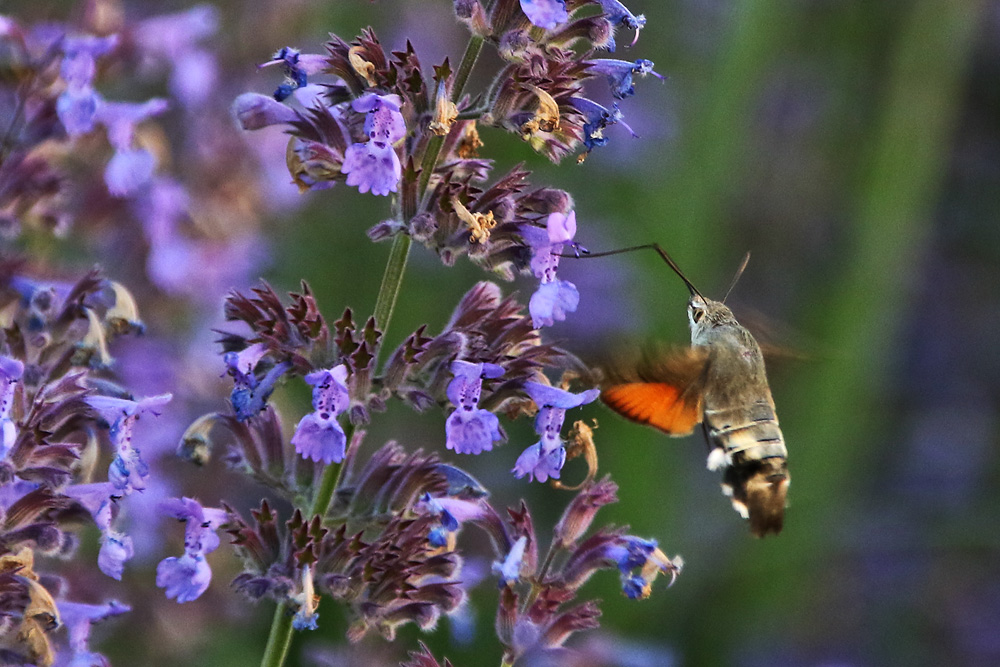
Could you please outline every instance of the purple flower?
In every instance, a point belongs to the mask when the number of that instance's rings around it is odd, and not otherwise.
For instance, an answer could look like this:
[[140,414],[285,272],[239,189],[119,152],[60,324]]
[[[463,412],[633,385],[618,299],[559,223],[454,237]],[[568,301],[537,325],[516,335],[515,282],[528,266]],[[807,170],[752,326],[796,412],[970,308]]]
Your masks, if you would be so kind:
[[161,510],[167,515],[185,521],[185,551],[182,556],[165,558],[157,566],[157,586],[165,589],[166,596],[182,603],[196,599],[206,590],[211,580],[211,570],[204,556],[217,548],[220,542],[216,532],[225,521],[227,516],[226,511],[215,508],[205,508],[196,500],[189,498],[173,498],[161,504]]
[[550,30],[555,28],[568,20],[568,15],[564,0],[520,0],[520,7],[533,25]]
[[571,242],[576,232],[576,221],[575,210],[568,213],[554,212],[550,214],[544,232],[535,226],[527,226],[522,229],[522,235],[533,250],[533,254],[530,265],[534,275],[541,280],[541,284],[529,301],[529,309],[534,327],[550,326],[556,321],[565,320],[567,312],[575,312],[579,302],[579,294],[572,282],[556,279],[556,273],[564,245]]
[[120,150],[131,148],[134,136],[135,127],[148,118],[163,113],[168,107],[167,101],[160,98],[154,98],[142,103],[112,102],[103,102],[99,107],[95,119],[106,127],[109,143]]
[[74,137],[90,132],[95,125],[94,118],[101,99],[92,87],[87,86],[82,88],[69,88],[60,95],[56,104],[56,112],[68,135]]
[[219,25],[219,10],[211,5],[197,5],[185,11],[153,17],[140,22],[134,29],[133,36],[142,57],[153,65],[165,63],[171,67],[170,89],[174,97],[187,107],[201,105],[215,86],[217,70],[214,56],[206,50],[198,47],[197,43],[210,37],[216,33]]
[[203,556],[197,555],[193,556],[186,553],[180,557],[169,557],[160,562],[157,567],[156,585],[164,589],[167,597],[181,603],[195,600],[205,591],[210,583],[212,575],[211,569]]
[[664,77],[653,70],[654,63],[646,59],[640,59],[632,62],[610,59],[600,59],[598,60],[587,61],[589,71],[598,74],[604,74],[609,82],[613,96],[618,99],[623,99],[634,94],[633,75],[644,75],[651,74],[662,80]]
[[113,600],[103,604],[97,605],[73,602],[62,600],[57,603],[61,624],[66,627],[68,635],[68,645],[73,654],[70,660],[58,664],[77,665],[98,665],[107,663],[101,655],[90,652],[88,645],[91,627],[95,623],[131,611],[129,606]]
[[500,579],[499,583],[500,587],[514,585],[520,578],[520,573],[523,561],[528,538],[522,534],[512,546],[509,553],[502,562],[493,562],[493,571]]
[[387,195],[391,192],[396,192],[401,175],[401,163],[392,145],[406,136],[405,122],[400,111],[401,101],[397,95],[384,96],[368,93],[352,102],[352,108],[359,113],[367,113],[364,129],[370,140],[364,143],[355,143],[347,149],[341,171],[347,175],[347,185],[357,186],[362,193],[370,191],[375,195]]
[[274,65],[282,65],[286,80],[274,91],[273,98],[279,102],[284,100],[296,90],[308,85],[308,76],[322,71],[327,65],[326,57],[319,54],[302,54],[296,49],[289,47],[284,47],[275,53],[271,60],[258,66],[258,69]]
[[539,442],[526,449],[519,457],[512,472],[520,479],[526,475],[544,483],[548,478],[558,479],[562,467],[565,462],[566,452],[559,434],[564,421],[566,410],[591,402],[599,396],[599,390],[592,389],[577,394],[547,385],[529,381],[525,383],[525,390],[539,407],[534,429],[541,437]]
[[313,386],[313,412],[306,415],[301,419],[291,440],[297,452],[305,458],[326,464],[342,462],[345,453],[346,436],[336,417],[350,406],[350,398],[346,383],[348,372],[346,365],[341,364],[331,369],[313,372],[305,376],[305,380]]
[[450,368],[454,376],[447,388],[448,398],[457,409],[446,420],[446,447],[462,454],[478,454],[492,449],[493,443],[504,439],[498,419],[493,413],[477,407],[480,396],[483,377],[493,379],[501,376],[504,372],[501,367],[490,363],[473,363],[457,360],[452,363]]
[[259,381],[253,370],[267,352],[266,345],[259,343],[250,346],[239,352],[228,352],[222,358],[227,367],[226,371],[234,380],[234,386],[230,400],[238,420],[244,421],[264,410],[267,400],[272,392],[277,381],[292,365],[287,361],[274,365]]
[[133,557],[134,551],[131,537],[115,531],[108,531],[102,537],[98,560],[98,564],[101,571],[108,576],[120,581],[124,570],[124,563]]
[[147,412],[158,415],[157,409],[171,400],[171,394],[163,394],[141,399],[137,401],[103,396],[90,396],[86,400],[89,405],[100,413],[110,426],[111,441],[116,455],[109,468],[109,480],[122,496],[145,487],[145,480],[148,475],[148,468],[141,458],[139,450],[132,446],[133,425],[142,413]]
[[[630,29],[635,30],[635,35],[631,45],[634,45],[638,39],[639,31],[645,27],[646,23],[646,19],[644,15],[635,15],[618,0],[597,0],[602,7],[606,18],[613,26],[623,25]],[[607,47],[609,51],[614,52],[616,47],[613,37]]]
[[16,440],[17,432],[16,425],[10,417],[10,412],[13,404],[16,384],[22,377],[24,368],[23,363],[16,359],[0,356],[0,459],[5,458]]
[[91,514],[98,528],[105,534],[111,527],[113,500],[118,494],[118,488],[111,482],[101,482],[97,483],[71,485],[66,487],[61,491],[66,496],[74,499]]
[[156,166],[155,158],[149,151],[142,149],[125,148],[117,150],[109,161],[105,169],[104,179],[110,194],[116,197],[126,197],[136,193],[151,180]]
[[574,284],[564,280],[554,280],[556,281],[541,284],[529,301],[529,311],[532,317],[532,323],[536,329],[545,326],[552,326],[555,321],[562,321],[566,319],[566,313],[575,312],[579,302],[579,294]]
[[95,118],[101,99],[91,86],[96,72],[96,59],[112,50],[117,44],[117,36],[113,35],[108,37],[78,36],[64,38],[62,48],[64,54],[59,73],[68,86],[57,101],[56,112],[68,134],[72,137],[87,133],[93,129]]
[[298,117],[297,112],[269,96],[248,92],[240,95],[236,98],[232,106],[233,113],[243,130],[255,130],[274,125],[289,123]]
[[635,139],[638,135],[623,120],[623,115],[616,102],[611,110],[587,98],[579,97],[574,97],[569,101],[577,110],[581,112],[586,120],[583,127],[584,135],[584,143],[588,152],[595,148],[606,145],[608,139],[604,135],[604,131],[608,126],[620,123]]

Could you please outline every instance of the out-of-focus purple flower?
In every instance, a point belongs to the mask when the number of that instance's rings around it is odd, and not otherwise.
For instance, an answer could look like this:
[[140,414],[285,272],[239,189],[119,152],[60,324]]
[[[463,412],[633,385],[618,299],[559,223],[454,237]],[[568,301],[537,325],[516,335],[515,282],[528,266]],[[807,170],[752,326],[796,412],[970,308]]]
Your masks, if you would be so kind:
[[547,385],[529,381],[525,383],[525,391],[535,402],[539,408],[535,424],[536,431],[541,437],[539,442],[526,449],[519,457],[512,472],[520,479],[526,475],[544,483],[548,478],[558,479],[566,456],[565,448],[560,437],[560,431],[564,421],[566,410],[591,402],[599,396],[599,390],[593,389],[578,393],[571,392]]
[[158,416],[158,409],[171,400],[172,394],[162,394],[141,399],[137,401],[103,396],[90,396],[86,400],[89,405],[100,413],[110,426],[111,441],[116,455],[109,468],[109,480],[123,496],[135,490],[145,489],[145,480],[148,475],[148,468],[141,458],[139,450],[132,445],[133,430],[135,422],[143,412],[149,412]]
[[341,364],[328,370],[316,371],[305,376],[305,380],[313,386],[313,411],[302,418],[297,426],[291,441],[297,452],[305,458],[326,464],[342,462],[345,453],[346,436],[337,419],[338,415],[350,406],[350,397],[346,384],[348,373],[347,367]]
[[121,150],[131,147],[136,126],[148,118],[162,113],[168,109],[168,102],[160,98],[154,98],[142,103],[112,102],[105,102],[100,105],[95,119],[106,127],[109,142],[115,147]]
[[180,557],[169,557],[160,562],[157,567],[156,585],[164,589],[167,597],[181,603],[195,600],[205,591],[210,583],[212,575],[211,569],[203,556],[193,556],[186,553]]
[[94,118],[101,98],[91,87],[87,86],[79,89],[69,88],[60,95],[56,104],[56,112],[67,133],[71,138],[90,132],[95,126]]
[[347,175],[347,184],[358,187],[360,192],[383,196],[396,191],[401,177],[401,163],[392,145],[406,136],[405,122],[400,111],[402,102],[396,94],[383,96],[369,93],[352,102],[352,108],[359,113],[367,113],[364,129],[370,140],[364,143],[356,143],[347,148],[341,171]]
[[327,66],[327,57],[320,54],[302,54],[296,49],[289,47],[284,47],[275,53],[271,60],[259,65],[258,69],[276,65],[282,65],[286,80],[277,88],[273,94],[274,99],[280,102],[290,96],[295,90],[305,87],[308,83],[308,76],[321,72]]
[[116,197],[126,197],[137,192],[151,180],[156,166],[155,157],[148,151],[142,148],[126,148],[116,150],[106,167],[104,177],[109,193]]
[[98,560],[98,565],[102,572],[108,576],[120,581],[122,577],[125,563],[133,557],[134,551],[131,536],[115,531],[108,531],[102,537]]
[[180,603],[196,599],[206,590],[211,580],[212,572],[204,556],[217,548],[220,541],[216,532],[225,521],[227,514],[223,509],[203,507],[197,500],[189,498],[174,498],[161,503],[161,510],[167,515],[185,521],[185,553],[179,557],[169,557],[158,563],[156,585],[166,589],[165,593],[168,598],[174,598]]
[[16,425],[10,417],[10,412],[13,404],[16,382],[22,378],[24,367],[20,360],[0,356],[0,459],[5,458],[13,445],[17,435]]
[[232,112],[243,130],[255,130],[274,125],[288,123],[296,119],[299,115],[293,109],[277,101],[271,97],[257,93],[248,92],[240,95],[233,101]]
[[503,439],[498,419],[493,413],[478,407],[483,377],[493,379],[501,376],[504,372],[502,367],[489,363],[472,363],[460,360],[453,361],[450,368],[454,376],[447,388],[448,398],[457,409],[446,420],[446,447],[459,453],[476,454],[493,449],[493,443]]
[[92,86],[96,70],[96,59],[109,52],[117,45],[118,40],[116,35],[101,38],[92,36],[83,35],[67,37],[62,41],[63,58],[60,68],[60,73],[67,86],[66,90],[58,98],[56,108],[57,114],[68,134],[72,137],[87,133],[93,129],[95,118],[101,99]]
[[623,99],[634,94],[633,74],[643,76],[650,74],[662,80],[664,77],[653,70],[654,63],[646,59],[639,59],[633,62],[611,59],[600,59],[587,61],[589,71],[598,74],[603,74],[607,77],[613,96],[618,99]]
[[565,0],[520,0],[520,7],[532,24],[538,27],[551,30],[566,22],[568,18],[568,13],[565,4]]
[[548,217],[545,231],[533,226],[522,228],[522,236],[532,248],[533,253],[530,265],[533,273],[541,282],[538,288],[529,301],[529,311],[535,328],[550,326],[556,321],[564,321],[567,313],[576,311],[579,301],[579,294],[576,288],[571,282],[558,279],[556,273],[564,245],[571,242],[576,232],[576,212],[572,210],[567,213],[553,212]]
[[513,586],[520,578],[520,573],[528,540],[527,536],[522,535],[515,541],[506,557],[502,562],[493,562],[493,572],[498,576],[499,580],[498,584],[501,588],[505,586]]
[[106,664],[104,657],[99,654],[90,652],[88,643],[92,624],[131,611],[129,606],[113,600],[99,605],[80,603],[62,600],[57,602],[61,624],[66,627],[68,635],[68,645],[72,655],[59,657],[57,664],[69,667],[80,667]]
[[[637,42],[640,30],[644,28],[646,24],[646,19],[644,15],[635,15],[618,0],[596,0],[601,5],[606,18],[614,27],[622,25],[635,31],[635,35],[631,43],[632,46]],[[612,38],[607,47],[609,51],[614,52],[616,48],[615,40]]]
[[139,23],[133,31],[134,40],[140,45],[139,52],[153,66],[165,64],[171,67],[170,89],[173,95],[186,107],[197,107],[203,103],[215,86],[217,78],[217,67],[214,55],[197,45],[216,33],[219,23],[219,13],[217,8],[203,4],[185,11],[153,17]]

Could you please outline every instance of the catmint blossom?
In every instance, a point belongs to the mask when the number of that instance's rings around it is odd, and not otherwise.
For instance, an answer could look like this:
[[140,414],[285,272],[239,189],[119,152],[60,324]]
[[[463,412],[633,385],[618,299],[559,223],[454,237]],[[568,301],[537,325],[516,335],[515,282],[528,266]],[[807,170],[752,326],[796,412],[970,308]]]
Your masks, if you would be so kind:
[[556,321],[565,320],[567,312],[575,312],[579,302],[579,294],[573,283],[555,277],[564,245],[571,242],[576,232],[576,221],[575,210],[568,213],[554,212],[550,214],[544,231],[536,227],[526,227],[522,229],[522,235],[527,243],[532,247],[533,253],[530,265],[533,273],[541,281],[538,288],[529,301],[529,309],[534,327],[551,326]]
[[371,194],[384,196],[397,191],[402,172],[400,161],[393,145],[406,136],[405,122],[400,111],[402,101],[398,95],[381,95],[369,93],[351,102],[354,112],[367,113],[364,129],[369,138],[368,142],[352,144],[346,151],[341,171],[347,175],[347,184],[358,187],[361,194],[371,190]]
[[101,537],[101,546],[98,557],[98,566],[101,571],[108,576],[120,581],[124,571],[124,564],[134,556],[134,549],[132,539],[129,535],[117,531],[109,530]]
[[344,458],[346,443],[346,436],[337,419],[338,415],[350,406],[350,396],[346,385],[348,370],[345,365],[341,364],[333,368],[312,372],[305,376],[306,382],[313,386],[313,396],[312,403],[314,411],[304,416],[297,426],[291,441],[296,451],[305,458],[326,464],[341,462]]
[[477,407],[481,391],[483,378],[495,379],[504,374],[503,367],[490,363],[472,363],[456,359],[450,367],[454,377],[447,387],[447,396],[456,409],[446,420],[446,447],[462,454],[478,454],[492,449],[493,443],[503,439],[498,419],[495,414]]
[[[626,27],[635,31],[634,37],[630,45],[634,46],[638,39],[639,33],[646,25],[646,19],[644,15],[635,15],[618,0],[597,0],[601,6],[606,19],[615,27],[621,25]],[[615,40],[612,38],[607,47],[609,51],[614,52],[616,48]]]
[[233,101],[232,112],[243,130],[255,130],[274,125],[290,123],[298,117],[297,111],[277,101],[271,96],[248,92],[240,95]]
[[662,80],[664,77],[653,70],[654,63],[647,59],[639,59],[633,62],[611,59],[587,60],[588,70],[593,73],[606,75],[611,88],[612,95],[618,99],[624,99],[634,94],[633,74],[643,76],[650,74]]
[[110,434],[115,456],[109,468],[108,478],[122,496],[132,492],[145,489],[145,481],[148,476],[148,467],[142,459],[139,450],[132,445],[134,424],[142,413],[147,412],[158,415],[158,409],[171,400],[172,394],[163,394],[141,399],[137,401],[103,396],[91,396],[86,399],[87,403],[101,414],[110,426]]
[[578,393],[574,393],[547,385],[528,381],[523,388],[539,407],[535,423],[536,432],[541,436],[539,442],[526,449],[519,457],[512,472],[520,479],[526,475],[544,483],[548,478],[558,479],[566,457],[566,451],[559,434],[565,418],[565,411],[594,401],[599,395],[599,389],[593,389]]
[[64,56],[60,68],[60,73],[67,86],[65,91],[59,96],[56,105],[56,112],[68,135],[74,137],[90,132],[94,127],[97,110],[102,99],[93,87],[93,80],[96,74],[96,59],[112,50],[119,43],[116,34],[102,38],[83,35],[64,38],[62,48]]
[[59,660],[57,664],[77,667],[108,664],[102,655],[89,651],[89,642],[91,626],[106,619],[132,611],[129,606],[113,600],[103,604],[87,604],[62,600],[57,602],[60,622],[68,631],[68,646],[72,655]]
[[24,367],[20,360],[0,356],[0,459],[5,458],[13,446],[17,436],[16,423],[9,417],[13,403],[16,383],[22,378]]
[[522,10],[534,26],[549,30],[554,29],[568,20],[568,14],[564,0],[520,0],[520,5]]
[[266,345],[259,343],[250,346],[238,352],[228,352],[222,358],[227,367],[226,372],[234,379],[234,385],[230,400],[238,420],[244,421],[258,414],[265,409],[268,399],[278,380],[292,365],[288,362],[282,362],[275,365],[259,380],[254,371],[258,363],[267,352]]
[[602,105],[587,98],[581,97],[572,97],[570,103],[587,119],[583,126],[583,141],[588,153],[597,147],[605,146],[609,140],[604,134],[604,130],[609,126],[620,123],[635,139],[639,136],[623,121],[623,114],[620,110],[617,103],[613,104],[610,110]]
[[499,586],[513,586],[520,578],[520,572],[523,564],[525,552],[528,540],[527,536],[522,535],[515,541],[507,555],[502,562],[493,562],[493,571],[499,578]]
[[142,103],[100,102],[94,119],[105,125],[109,142],[116,150],[105,170],[105,181],[109,191],[113,196],[124,197],[136,193],[151,180],[156,166],[156,160],[152,153],[145,149],[133,146],[135,127],[149,117],[163,113],[168,107],[166,100],[155,98]]
[[189,498],[173,498],[161,504],[161,510],[167,515],[185,521],[185,551],[182,556],[165,558],[157,566],[156,586],[166,589],[166,596],[182,603],[197,599],[207,588],[211,580],[212,572],[204,556],[216,549],[220,542],[216,532],[226,520],[227,513],[221,509],[204,507],[196,500]]
[[302,54],[296,49],[289,47],[284,47],[276,52],[270,61],[260,64],[258,69],[281,64],[285,75],[285,81],[273,92],[273,98],[277,101],[282,101],[289,97],[294,91],[308,85],[308,76],[321,72],[327,65],[326,56],[319,54]]

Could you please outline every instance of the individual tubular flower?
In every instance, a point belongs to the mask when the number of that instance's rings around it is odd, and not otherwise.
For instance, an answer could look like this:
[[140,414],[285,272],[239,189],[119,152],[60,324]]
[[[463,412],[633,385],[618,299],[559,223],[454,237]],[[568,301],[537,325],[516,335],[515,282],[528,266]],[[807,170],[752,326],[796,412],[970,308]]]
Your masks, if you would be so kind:
[[[615,27],[620,25],[635,31],[634,37],[631,43],[634,46],[638,39],[640,30],[644,28],[646,24],[646,19],[644,15],[635,15],[618,0],[596,0],[602,7],[606,19]],[[609,51],[614,52],[616,47],[613,37],[607,47]]]
[[298,118],[299,114],[293,109],[277,101],[272,97],[256,93],[247,92],[240,95],[233,101],[232,112],[243,130],[255,130],[274,125],[290,123]]
[[94,128],[96,114],[101,98],[93,87],[93,80],[96,74],[96,59],[114,49],[118,42],[117,36],[113,35],[101,38],[92,36],[83,35],[64,38],[62,44],[63,58],[60,68],[60,73],[67,86],[65,91],[59,96],[56,106],[56,112],[68,135],[74,137],[90,132]]
[[618,532],[601,531],[582,543],[568,559],[560,576],[564,585],[572,589],[577,589],[596,571],[613,567],[620,571],[623,594],[632,599],[644,599],[650,595],[652,582],[660,573],[671,574],[671,585],[683,568],[683,560],[679,556],[669,559],[658,547],[656,541]]
[[[620,123],[635,139],[639,136],[623,120],[623,115],[617,104],[613,104],[611,110],[587,98],[581,97],[573,97],[571,102],[584,116],[586,120],[583,127],[584,135],[583,141],[588,153],[597,147],[605,146],[609,140],[604,134],[604,130],[609,126]],[[577,158],[581,161],[584,156]]]
[[319,54],[302,54],[296,49],[289,47],[284,47],[273,55],[271,60],[258,65],[258,69],[281,64],[286,80],[273,92],[273,98],[279,102],[284,100],[296,90],[308,85],[308,76],[321,72],[327,66],[326,57]]
[[361,194],[370,191],[375,195],[386,195],[397,190],[401,175],[401,164],[393,145],[406,136],[405,122],[400,111],[402,100],[396,95],[381,95],[369,93],[352,101],[351,106],[357,113],[368,113],[363,127],[368,139],[365,143],[356,143],[347,148],[341,170],[347,177],[347,184],[358,187]]
[[206,590],[211,580],[211,570],[205,558],[206,554],[215,550],[219,544],[219,538],[216,532],[227,519],[227,513],[222,509],[202,507],[196,500],[189,498],[175,498],[164,502],[160,509],[169,516],[185,521],[185,553],[180,557],[169,557],[160,562],[157,568],[156,582],[158,587],[165,588],[166,597],[176,599],[179,604],[196,599]]
[[86,402],[100,413],[110,426],[109,432],[115,456],[109,468],[108,478],[122,496],[137,490],[144,490],[149,468],[142,459],[139,450],[133,446],[132,441],[134,425],[142,413],[147,412],[158,415],[158,409],[171,400],[172,394],[163,394],[141,399],[137,401],[104,396],[91,396],[86,398]]
[[568,14],[564,0],[520,0],[520,5],[522,10],[534,26],[549,30],[553,29],[566,22],[568,18]]
[[533,253],[530,265],[533,273],[541,282],[538,288],[529,301],[529,309],[534,327],[551,326],[556,321],[564,320],[567,312],[575,312],[579,302],[579,294],[573,283],[555,278],[564,245],[572,241],[576,231],[576,222],[575,211],[571,210],[567,215],[557,211],[550,214],[544,231],[532,226],[527,226],[522,229],[522,236],[532,248]]
[[116,151],[105,169],[105,181],[110,193],[115,196],[127,196],[135,193],[151,180],[156,164],[155,156],[146,149],[133,146],[135,127],[145,119],[163,112],[167,107],[167,101],[156,98],[143,103],[100,102],[94,118],[106,126],[109,141]]
[[93,624],[132,611],[129,606],[114,600],[96,605],[61,600],[56,603],[62,625],[67,627],[69,656],[61,656],[58,664],[74,666],[83,665],[101,665],[108,663],[101,654],[91,652],[89,648],[90,631]]
[[23,374],[24,367],[22,362],[16,359],[0,356],[0,459],[5,458],[14,444],[17,434],[16,423],[9,417],[14,400],[16,383],[20,380]]
[[624,99],[634,94],[633,74],[643,76],[650,74],[662,80],[664,77],[653,70],[654,63],[647,59],[639,59],[633,62],[611,59],[587,60],[588,70],[592,73],[605,75],[611,87],[612,95],[618,99]]
[[235,380],[230,400],[238,420],[243,421],[258,414],[264,409],[278,379],[290,368],[290,364],[283,362],[275,365],[259,380],[253,371],[268,351],[266,344],[258,343],[247,347],[238,352],[228,352],[222,358],[227,367],[226,372]]
[[299,603],[299,608],[293,617],[292,625],[294,630],[318,630],[318,614],[317,609],[320,598],[315,592],[314,574],[312,566],[306,565],[301,568],[301,592],[292,598]]
[[522,535],[516,540],[503,561],[498,561],[493,563],[493,573],[498,576],[500,587],[510,587],[517,583],[521,575],[521,571],[524,561],[525,550],[528,542],[528,536]]
[[478,408],[483,378],[495,379],[504,374],[503,367],[490,363],[472,363],[456,359],[450,367],[454,376],[447,388],[447,396],[456,409],[448,418],[446,424],[446,447],[462,454],[478,454],[492,449],[493,443],[502,440],[504,436],[500,428],[498,418],[487,410]]
[[291,441],[296,451],[305,458],[326,464],[342,462],[345,452],[346,436],[337,419],[338,415],[350,406],[350,397],[346,384],[349,370],[343,363],[328,370],[316,371],[305,376],[306,382],[313,386],[313,411],[302,418],[297,426]]
[[[469,521],[488,524],[496,516],[482,497],[470,499],[446,496],[433,497],[429,492],[422,495],[417,506],[418,512],[438,518],[438,523],[429,529],[428,540],[432,547],[445,549],[451,551],[455,549],[457,533],[461,525]],[[462,489],[460,493],[468,493]]]
[[566,457],[566,452],[560,433],[566,410],[591,402],[599,396],[599,389],[593,389],[578,393],[574,393],[547,385],[528,381],[523,388],[539,407],[535,423],[536,432],[541,436],[540,441],[525,450],[518,459],[512,472],[520,479],[525,476],[533,477],[540,482],[544,482],[549,478],[558,479]]

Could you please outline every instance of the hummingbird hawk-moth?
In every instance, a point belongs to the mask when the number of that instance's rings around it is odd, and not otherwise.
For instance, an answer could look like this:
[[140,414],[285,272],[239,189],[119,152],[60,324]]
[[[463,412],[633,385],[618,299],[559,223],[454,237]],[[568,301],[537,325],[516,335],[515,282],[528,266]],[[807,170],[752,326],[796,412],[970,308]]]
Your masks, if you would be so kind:
[[[648,246],[656,250],[685,283],[691,294],[688,304],[691,346],[648,352],[636,363],[606,367],[600,397],[611,409],[630,420],[648,425],[674,437],[688,435],[701,422],[710,448],[706,467],[723,471],[722,490],[730,498],[735,511],[748,520],[752,534],[759,537],[781,532],[790,477],[787,466],[787,452],[766,375],[762,351],[752,335],[740,324],[723,301],[714,301],[703,296],[661,247],[654,243]],[[733,286],[749,260],[748,254],[732,282]]]

